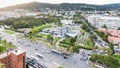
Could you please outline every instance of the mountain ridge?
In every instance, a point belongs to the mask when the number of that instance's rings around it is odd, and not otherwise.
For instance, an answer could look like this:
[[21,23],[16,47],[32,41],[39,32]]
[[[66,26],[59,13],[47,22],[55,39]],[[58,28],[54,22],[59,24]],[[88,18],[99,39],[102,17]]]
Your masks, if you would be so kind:
[[47,8],[60,10],[59,9],[73,10],[77,9],[84,10],[120,10],[120,3],[109,4],[99,5],[90,4],[80,3],[67,3],[53,4],[47,3],[33,2],[28,2],[30,3],[26,3],[14,5],[2,8],[0,8],[0,11],[4,10],[2,11],[6,10],[21,9],[44,9]]

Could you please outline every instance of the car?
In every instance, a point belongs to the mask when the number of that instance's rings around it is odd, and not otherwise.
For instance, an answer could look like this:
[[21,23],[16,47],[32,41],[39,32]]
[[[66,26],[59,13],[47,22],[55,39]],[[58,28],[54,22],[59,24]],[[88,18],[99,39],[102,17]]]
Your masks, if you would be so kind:
[[42,53],[44,53],[44,50],[41,50]]
[[48,53],[51,51],[46,51]]
[[26,58],[26,63],[28,63],[29,65],[30,59],[28,58]]
[[[42,65],[40,64],[39,64],[35,58],[26,58],[26,63],[34,68],[40,68],[38,67]],[[42,68],[44,68],[43,66]]]
[[40,58],[44,58],[44,56],[38,53],[36,53],[36,56]]
[[37,50],[39,49],[34,49]]
[[67,59],[67,56],[63,56],[64,59]]
[[41,65],[39,63],[35,63],[33,66],[35,68],[37,68]]
[[37,61],[35,58],[32,58],[29,63],[32,67]]
[[52,52],[58,54],[62,54],[62,53],[57,51],[57,50],[52,49]]
[[29,44],[28,46],[30,46]]
[[36,62],[33,60],[31,60],[30,64],[33,66]]

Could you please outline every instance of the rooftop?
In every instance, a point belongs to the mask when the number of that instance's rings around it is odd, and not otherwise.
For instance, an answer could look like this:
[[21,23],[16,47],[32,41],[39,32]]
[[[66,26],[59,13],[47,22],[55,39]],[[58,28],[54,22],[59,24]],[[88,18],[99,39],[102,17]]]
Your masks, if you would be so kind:
[[98,28],[98,31],[100,31],[108,34],[115,37],[120,37],[120,30],[109,29],[103,28]]
[[65,35],[67,35],[71,37],[75,37],[79,34],[75,32],[70,32]]
[[19,55],[23,53],[24,52],[26,51],[23,50],[16,49],[11,52],[12,53],[16,55]]
[[12,53],[16,55],[19,55],[23,53],[24,51],[25,53],[25,51],[17,49],[10,51],[9,50],[7,55],[7,52],[3,53],[0,54],[0,59],[6,57],[10,55],[10,53]]

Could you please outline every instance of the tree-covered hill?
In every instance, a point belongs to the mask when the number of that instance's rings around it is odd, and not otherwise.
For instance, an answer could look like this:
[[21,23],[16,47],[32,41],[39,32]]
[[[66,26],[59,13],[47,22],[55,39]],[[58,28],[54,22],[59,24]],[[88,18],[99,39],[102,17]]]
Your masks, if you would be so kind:
[[47,8],[60,10],[59,9],[73,10],[77,9],[86,10],[114,10],[112,9],[117,10],[115,9],[120,10],[120,3],[113,4],[99,5],[84,4],[82,3],[68,3],[54,4],[45,3],[35,2],[32,2],[28,3],[21,4],[10,6],[4,8],[0,8],[0,10],[7,10],[20,9],[27,9],[36,10],[34,9],[39,10]]

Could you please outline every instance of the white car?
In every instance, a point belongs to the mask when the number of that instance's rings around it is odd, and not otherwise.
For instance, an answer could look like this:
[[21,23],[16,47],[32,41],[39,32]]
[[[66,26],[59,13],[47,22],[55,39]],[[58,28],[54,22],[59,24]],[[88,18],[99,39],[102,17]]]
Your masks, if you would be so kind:
[[36,53],[36,56],[40,58],[44,58],[44,56],[38,53]]

